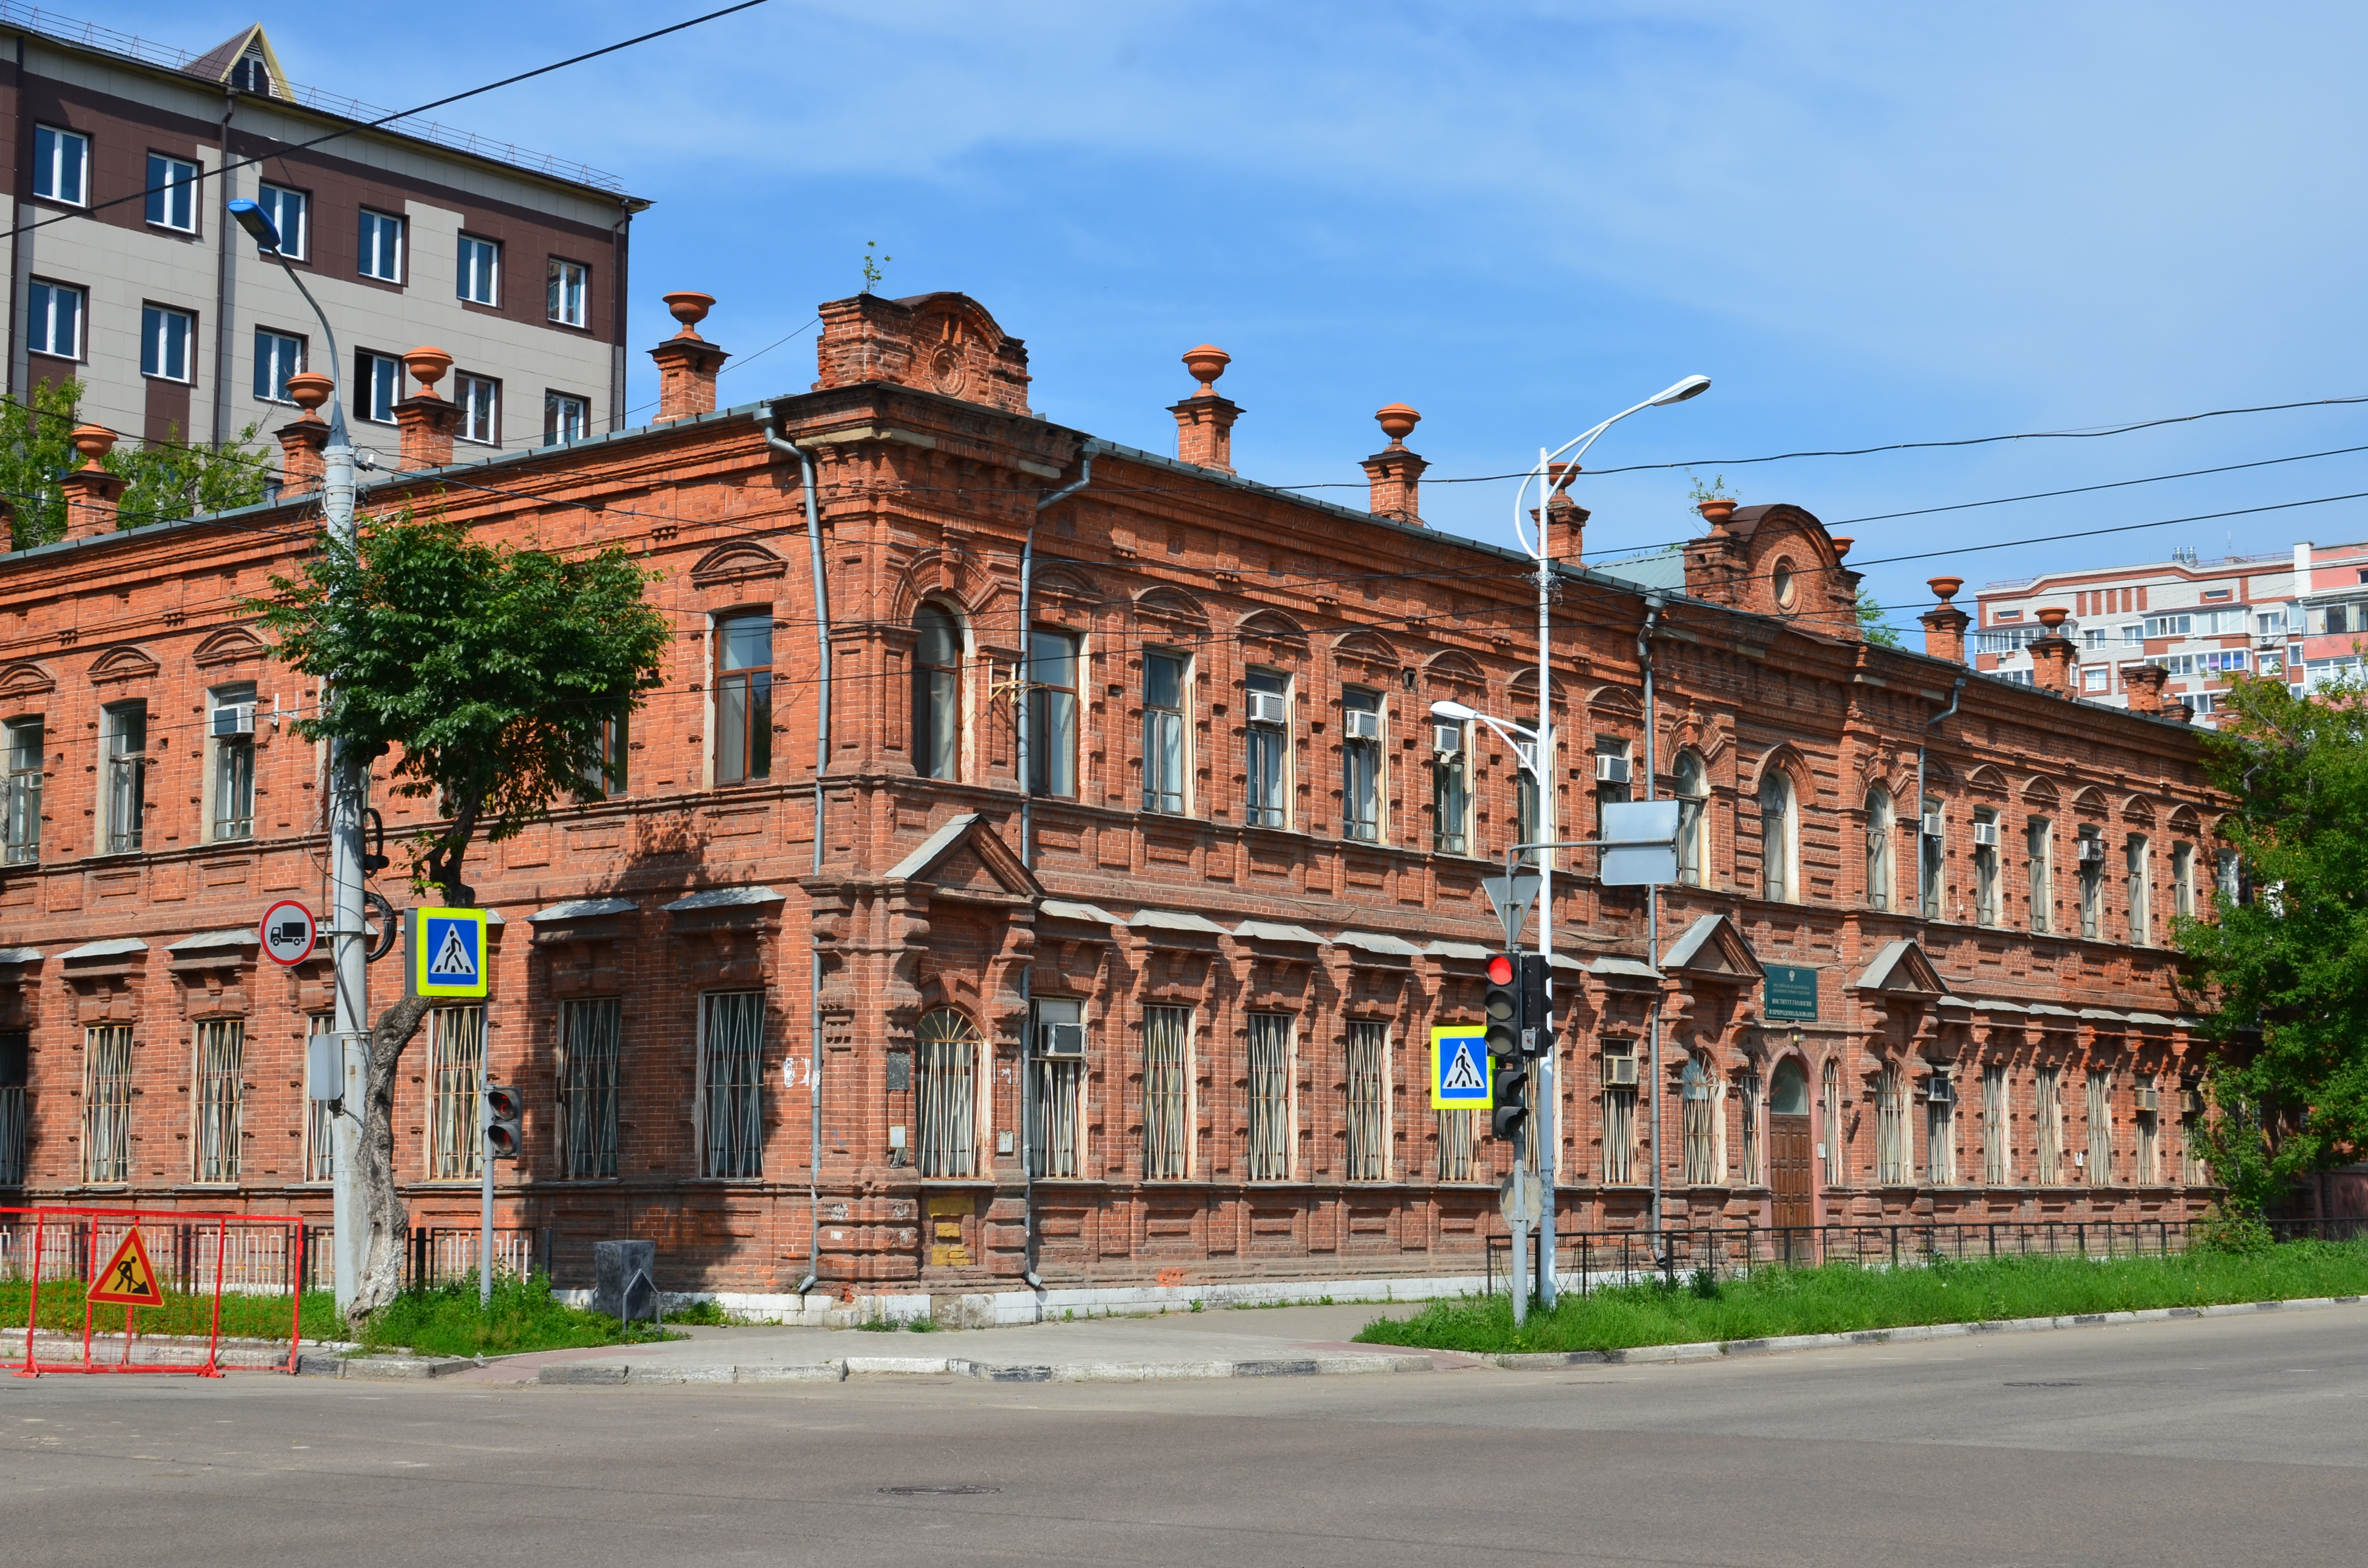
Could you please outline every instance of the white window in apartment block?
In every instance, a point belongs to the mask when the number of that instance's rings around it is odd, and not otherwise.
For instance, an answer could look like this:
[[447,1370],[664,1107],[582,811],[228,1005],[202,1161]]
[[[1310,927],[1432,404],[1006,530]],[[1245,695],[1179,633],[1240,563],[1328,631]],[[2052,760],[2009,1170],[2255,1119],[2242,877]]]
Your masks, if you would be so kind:
[[762,1176],[763,1135],[762,1107],[765,992],[748,991],[701,994],[696,1099],[701,1176],[712,1178],[757,1178]]
[[149,224],[184,233],[196,233],[196,197],[199,170],[195,162],[151,153],[146,159],[145,220]]
[[578,395],[547,391],[545,403],[544,445],[563,444],[586,438],[592,433],[589,400]]
[[125,1024],[87,1027],[84,1032],[83,1180],[85,1184],[112,1185],[130,1180],[131,1099],[132,1028]]
[[1386,1022],[1358,1020],[1348,1023],[1347,1039],[1346,1162],[1343,1179],[1353,1181],[1381,1181],[1388,1179],[1389,1113],[1389,1029]]
[[555,324],[581,327],[588,324],[588,267],[552,257],[549,263],[547,289],[547,319]]
[[403,365],[397,358],[364,350],[357,355],[356,383],[361,392],[355,410],[359,416],[372,423],[395,425],[394,404],[402,399]]
[[1187,772],[1189,766],[1187,701],[1190,665],[1184,654],[1147,651],[1144,655],[1142,810],[1150,812],[1182,815],[1188,809]]
[[621,1000],[614,996],[569,1000],[561,1011],[559,1096],[562,1169],[567,1179],[609,1178],[619,1175],[619,1096],[621,1051]]
[[216,842],[251,838],[254,835],[256,794],[256,688],[251,683],[214,688],[208,693],[209,725],[204,744],[211,756],[208,773],[208,840]]
[[142,846],[144,829],[147,713],[144,700],[114,704],[102,710],[102,740],[101,820],[97,825],[102,852],[111,854],[138,852]]
[[1191,1009],[1183,1007],[1146,1006],[1143,1027],[1144,1060],[1144,1176],[1147,1179],[1182,1180],[1190,1176],[1189,1133],[1190,1123],[1189,1085]]
[[2108,690],[2110,682],[2110,668],[2101,665],[2093,665],[2082,670],[2082,689],[2090,693],[2103,693]]
[[192,381],[197,319],[189,312],[169,307],[149,304],[142,307],[142,373],[146,376],[183,382]]
[[499,445],[498,399],[500,383],[492,378],[467,372],[456,372],[454,379],[454,402],[462,414],[459,432],[461,439],[480,444]]
[[310,200],[308,193],[263,182],[259,187],[255,199],[280,238],[279,254],[294,261],[309,258],[309,230]]
[[292,403],[288,385],[290,378],[304,369],[305,344],[304,337],[258,325],[255,336],[254,394],[257,400],[280,403]]
[[2115,1142],[2112,1118],[2111,1074],[2093,1069],[2087,1074],[2088,1147],[2085,1166],[2086,1181],[2092,1186],[2109,1186],[2115,1181]]
[[1290,679],[1281,672],[1253,669],[1245,674],[1246,733],[1245,766],[1247,783],[1246,819],[1249,825],[1278,828],[1289,827],[1290,752],[1292,744]]
[[1896,1063],[1883,1067],[1876,1084],[1876,1180],[1882,1186],[1901,1186],[1909,1183],[1911,1157],[1904,1076]]
[[1955,1094],[1953,1083],[1944,1073],[1933,1072],[1925,1084],[1927,1154],[1926,1180],[1934,1187],[1953,1185],[1956,1179],[1955,1164]]
[[2061,1183],[2064,1124],[2061,1098],[2061,1068],[2053,1064],[2038,1067],[2035,1076],[2035,1117],[2036,1128],[2034,1177],[2037,1186],[2055,1186]]
[[1606,1040],[1600,1062],[1603,1128],[1603,1178],[1607,1184],[1628,1184],[1637,1180],[1635,1165],[1637,1127],[1638,1061],[1634,1040]]
[[83,353],[83,332],[86,311],[86,291],[79,287],[33,278],[28,289],[28,347],[30,352],[68,359],[81,359]]
[[1382,806],[1383,784],[1385,717],[1383,701],[1379,692],[1349,688],[1342,693],[1342,834],[1345,838],[1379,843],[1383,834]]
[[923,1017],[916,1031],[916,1113],[918,1138],[917,1174],[924,1177],[968,1177],[979,1174],[978,1101],[983,1039],[974,1023],[952,1009],[938,1009]]
[[199,1020],[195,1028],[193,1178],[198,1183],[236,1183],[241,1172],[241,1126],[244,1021],[236,1018]]
[[1075,1178],[1084,1176],[1084,1100],[1086,1072],[1083,1002],[1069,998],[1038,998],[1032,1004],[1034,1028],[1030,1053],[1030,1074],[1029,1155],[1031,1174],[1038,1178]]
[[[332,1108],[333,1102],[308,1098],[302,1180],[309,1182],[326,1182],[334,1180],[336,1166],[336,1117]],[[334,1013],[314,1013],[308,1016],[309,1034],[313,1039],[336,1033]]]
[[1079,684],[1079,640],[1075,634],[1039,627],[1030,632],[1029,679],[1029,788],[1034,795],[1074,799],[1077,793]]
[[25,1182],[26,1096],[29,1073],[29,1031],[24,1028],[0,1029],[0,1188],[20,1187]]
[[1984,1177],[1987,1186],[2000,1187],[2011,1184],[2013,1168],[2009,1111],[2009,1068],[2003,1064],[1993,1063],[1983,1066],[1983,1102]]
[[428,1014],[428,1100],[427,1172],[431,1180],[477,1178],[481,1165],[485,1009],[481,1006],[437,1007]]
[[30,716],[0,725],[0,765],[5,765],[5,778],[0,779],[0,864],[29,864],[38,861],[40,853],[46,733],[42,719]]
[[359,223],[358,271],[362,277],[394,283],[403,281],[404,218],[364,210],[359,212]]
[[1291,1093],[1293,1021],[1290,1015],[1254,1013],[1247,1017],[1247,1104],[1248,1117],[1247,1180],[1280,1181],[1290,1179],[1293,1121]]
[[456,276],[457,297],[464,301],[487,306],[498,305],[499,245],[497,242],[463,234],[459,237]]
[[87,203],[87,172],[89,165],[89,138],[82,133],[48,126],[36,126],[34,135],[33,195],[64,204],[80,206]]

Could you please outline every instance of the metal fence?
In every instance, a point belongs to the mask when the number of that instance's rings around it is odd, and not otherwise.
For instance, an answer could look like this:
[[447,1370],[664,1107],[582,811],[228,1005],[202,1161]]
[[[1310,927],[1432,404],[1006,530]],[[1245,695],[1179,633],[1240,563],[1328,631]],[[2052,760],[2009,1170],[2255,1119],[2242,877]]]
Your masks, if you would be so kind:
[[[413,1227],[406,1237],[403,1281],[405,1288],[432,1286],[476,1278],[481,1240],[479,1228]],[[495,1228],[493,1261],[496,1272],[523,1277],[531,1274],[551,1275],[553,1238],[550,1228]],[[302,1277],[304,1290],[327,1291],[335,1289],[334,1231],[326,1227],[307,1231]]]
[[93,1257],[108,1255],[137,1223],[145,1249],[165,1290],[183,1294],[228,1293],[285,1295],[303,1278],[313,1239],[294,1220],[271,1216],[185,1216],[174,1211],[12,1210],[0,1211],[0,1279],[54,1281],[83,1279]]
[[[1717,1278],[1747,1278],[1757,1270],[1850,1263],[1863,1267],[1915,1267],[1939,1260],[1952,1261],[2021,1256],[2125,1257],[2174,1256],[2185,1252],[2208,1221],[2190,1220],[1961,1222],[1911,1221],[1791,1227],[1730,1226],[1604,1232],[1568,1232],[1558,1234],[1558,1276],[1564,1287],[1584,1295],[1596,1286],[1634,1283],[1657,1276],[1671,1284],[1706,1271]],[[2368,1239],[2368,1217],[2263,1221],[2279,1243],[2306,1240],[2354,1242]],[[1493,1234],[1486,1239],[1485,1290],[1492,1295],[1500,1269],[1510,1282],[1510,1237]],[[1532,1234],[1531,1278],[1537,1278],[1540,1240]]]

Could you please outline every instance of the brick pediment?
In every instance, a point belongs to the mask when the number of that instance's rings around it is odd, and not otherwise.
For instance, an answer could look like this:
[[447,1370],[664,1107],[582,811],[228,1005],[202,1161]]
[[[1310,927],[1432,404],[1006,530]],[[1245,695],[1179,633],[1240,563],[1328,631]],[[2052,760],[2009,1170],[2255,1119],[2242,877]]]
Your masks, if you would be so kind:
[[160,669],[157,661],[139,648],[128,644],[107,649],[95,659],[89,669],[94,684],[150,678]]
[[220,630],[206,637],[191,653],[191,662],[205,668],[262,659],[268,651],[259,638],[245,627],[227,627]]
[[54,676],[40,665],[28,661],[11,665],[0,670],[0,703],[10,703],[47,694],[55,688]]
[[963,812],[951,819],[885,874],[888,881],[927,883],[941,895],[969,895],[995,900],[1014,899],[1032,903],[1043,897],[1043,886],[977,812]]

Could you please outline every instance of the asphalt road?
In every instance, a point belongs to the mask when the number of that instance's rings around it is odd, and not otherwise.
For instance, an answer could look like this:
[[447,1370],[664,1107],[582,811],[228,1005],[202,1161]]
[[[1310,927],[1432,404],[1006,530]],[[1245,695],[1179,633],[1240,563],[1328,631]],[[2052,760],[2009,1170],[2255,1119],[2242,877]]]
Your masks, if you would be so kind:
[[2368,1559],[2368,1309],[2340,1309],[1677,1365],[1146,1385],[984,1385],[964,1380],[860,1380],[838,1385],[480,1389],[276,1379],[0,1379],[0,1561],[42,1565],[551,1564],[818,1563],[1487,1564],[1539,1562],[1875,1565],[2343,1563]]

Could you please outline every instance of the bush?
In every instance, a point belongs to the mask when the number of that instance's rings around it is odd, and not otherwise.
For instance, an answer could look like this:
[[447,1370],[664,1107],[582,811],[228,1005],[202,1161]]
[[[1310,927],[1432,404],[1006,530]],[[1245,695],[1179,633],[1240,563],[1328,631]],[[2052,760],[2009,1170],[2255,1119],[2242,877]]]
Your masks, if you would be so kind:
[[2255,1216],[2217,1204],[2195,1225],[2191,1244],[2199,1250],[2227,1256],[2244,1256],[2267,1253],[2277,1244],[2271,1227]]
[[366,1350],[403,1348],[437,1356],[481,1356],[644,1342],[675,1337],[639,1323],[628,1328],[610,1316],[568,1306],[554,1299],[548,1277],[495,1276],[490,1303],[480,1306],[478,1283],[472,1279],[407,1290],[363,1324],[359,1338]]

